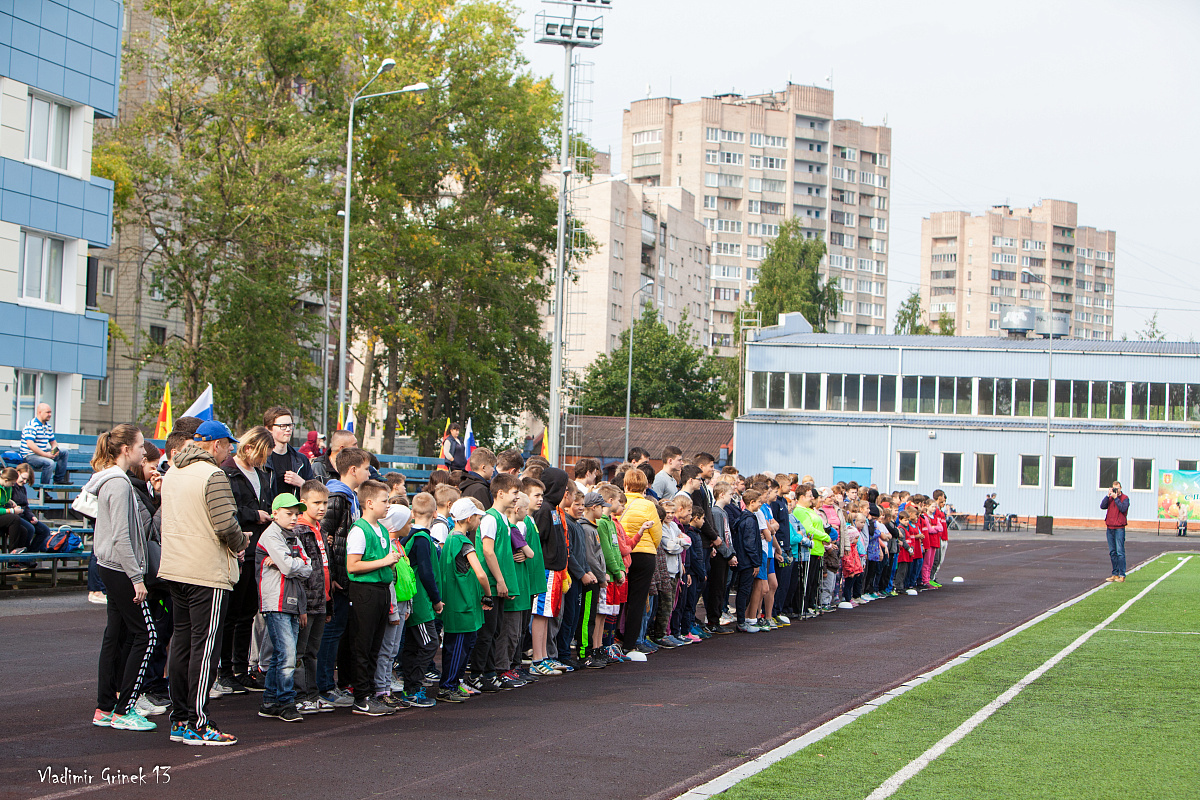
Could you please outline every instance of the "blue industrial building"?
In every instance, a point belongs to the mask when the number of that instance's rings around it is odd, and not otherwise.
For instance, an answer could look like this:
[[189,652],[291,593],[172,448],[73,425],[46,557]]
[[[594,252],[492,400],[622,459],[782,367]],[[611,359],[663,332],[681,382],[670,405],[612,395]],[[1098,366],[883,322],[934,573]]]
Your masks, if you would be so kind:
[[[1001,512],[1027,516],[1042,515],[1048,489],[1050,514],[1060,519],[1099,519],[1099,503],[1112,480],[1120,480],[1131,499],[1130,519],[1156,519],[1157,470],[1196,469],[1200,453],[1200,343],[1055,339],[1051,358],[1047,339],[922,336],[864,336],[816,334],[800,314],[787,314],[779,326],[763,329],[746,344],[744,413],[736,420],[734,463],[745,472],[766,470],[811,474],[821,485],[849,478],[884,488],[927,492],[943,487],[960,513],[980,514],[986,494],[997,493]],[[1049,461],[1047,465],[1047,412],[1050,416]]]
[[55,409],[54,424],[59,432],[78,433],[84,378],[100,380],[101,393],[105,390],[108,324],[106,315],[94,310],[98,276],[88,249],[110,247],[113,218],[113,183],[90,175],[94,119],[115,117],[117,107],[124,8],[117,0],[0,0],[0,391],[0,428],[19,428],[31,418],[36,403],[46,401]]

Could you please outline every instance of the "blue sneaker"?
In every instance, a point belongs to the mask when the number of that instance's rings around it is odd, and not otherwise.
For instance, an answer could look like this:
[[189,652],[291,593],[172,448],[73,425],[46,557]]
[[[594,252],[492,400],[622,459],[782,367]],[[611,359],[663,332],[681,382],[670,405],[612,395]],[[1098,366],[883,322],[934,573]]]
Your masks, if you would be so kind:
[[170,741],[175,742],[183,742],[186,734],[189,728],[187,722],[172,722],[170,730]]
[[425,689],[423,686],[415,692],[401,694],[400,698],[407,706],[421,708],[436,706],[436,701],[426,695]]
[[238,743],[236,737],[231,734],[221,732],[214,725],[207,724],[198,729],[186,728],[183,734],[182,742],[187,745],[200,746],[226,746]]

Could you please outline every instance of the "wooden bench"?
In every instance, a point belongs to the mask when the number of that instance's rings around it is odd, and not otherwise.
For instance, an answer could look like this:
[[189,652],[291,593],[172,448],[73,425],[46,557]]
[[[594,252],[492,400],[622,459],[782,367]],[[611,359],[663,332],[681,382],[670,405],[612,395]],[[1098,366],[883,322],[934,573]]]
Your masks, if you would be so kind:
[[[13,575],[34,575],[47,569],[40,562],[49,562],[48,570],[51,578],[51,587],[57,587],[60,571],[78,573],[85,580],[92,551],[85,550],[66,553],[38,553],[0,554],[0,589],[8,586],[8,578]],[[71,562],[75,563],[68,567]]]

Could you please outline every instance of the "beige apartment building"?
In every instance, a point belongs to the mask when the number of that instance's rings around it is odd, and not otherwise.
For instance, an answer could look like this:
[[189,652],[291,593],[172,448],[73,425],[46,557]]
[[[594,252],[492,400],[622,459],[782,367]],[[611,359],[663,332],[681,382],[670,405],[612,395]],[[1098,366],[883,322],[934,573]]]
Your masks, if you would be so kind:
[[801,221],[809,238],[823,237],[829,246],[822,272],[839,283],[844,293],[842,306],[828,330],[841,333],[883,333],[886,325],[886,290],[891,140],[891,129],[834,119],[833,91],[790,83],[785,90],[750,96],[727,94],[686,103],[674,98],[653,98],[633,102],[623,115],[622,167],[634,184],[684,188],[700,199],[695,213],[711,234],[710,293],[711,331],[708,343],[721,355],[736,356],[734,322],[737,308],[752,303],[758,270],[783,219],[794,217]]
[[[970,336],[1004,335],[1002,317],[1005,307],[1030,307],[1043,312],[1047,308],[1070,317],[1069,337],[1111,340],[1113,335],[1115,232],[1078,225],[1076,202],[1045,200],[1030,208],[995,206],[980,216],[961,211],[935,212],[922,221],[921,296],[930,321],[935,323],[943,313],[954,319],[956,334]],[[1028,270],[1047,284],[1028,279],[1022,271]]]

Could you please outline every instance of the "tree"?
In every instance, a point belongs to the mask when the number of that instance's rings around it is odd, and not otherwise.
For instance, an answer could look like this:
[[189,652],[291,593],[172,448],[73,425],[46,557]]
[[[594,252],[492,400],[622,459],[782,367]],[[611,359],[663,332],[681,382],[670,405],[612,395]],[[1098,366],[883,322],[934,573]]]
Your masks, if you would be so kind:
[[925,312],[922,310],[920,291],[914,288],[897,310],[894,329],[895,335],[927,335],[932,333],[930,327],[921,322]]
[[817,332],[825,332],[829,318],[836,315],[841,301],[841,290],[832,280],[821,281],[818,270],[821,258],[826,254],[826,244],[821,237],[810,239],[804,236],[805,229],[798,218],[790,218],[781,223],[779,236],[773,242],[769,253],[759,266],[758,281],[754,291],[754,309],[762,313],[762,326],[775,325],[782,313],[801,312]]
[[956,323],[954,317],[947,312],[944,311],[939,314],[937,321],[937,334],[945,336],[954,336],[956,331]]
[[1136,335],[1139,340],[1152,341],[1164,341],[1166,337],[1165,333],[1160,330],[1157,323],[1158,319],[1158,313],[1156,310],[1147,321],[1146,327],[1140,331],[1136,332]]
[[[685,317],[673,335],[665,323],[659,320],[653,308],[647,307],[635,322],[632,332],[634,349],[631,397],[631,415],[642,417],[700,419],[721,419],[726,411],[725,388],[720,369],[715,359],[691,344],[691,325]],[[579,402],[585,415],[623,416],[625,408],[630,330],[626,329],[620,336],[620,344],[610,353],[600,355],[585,371]]]

